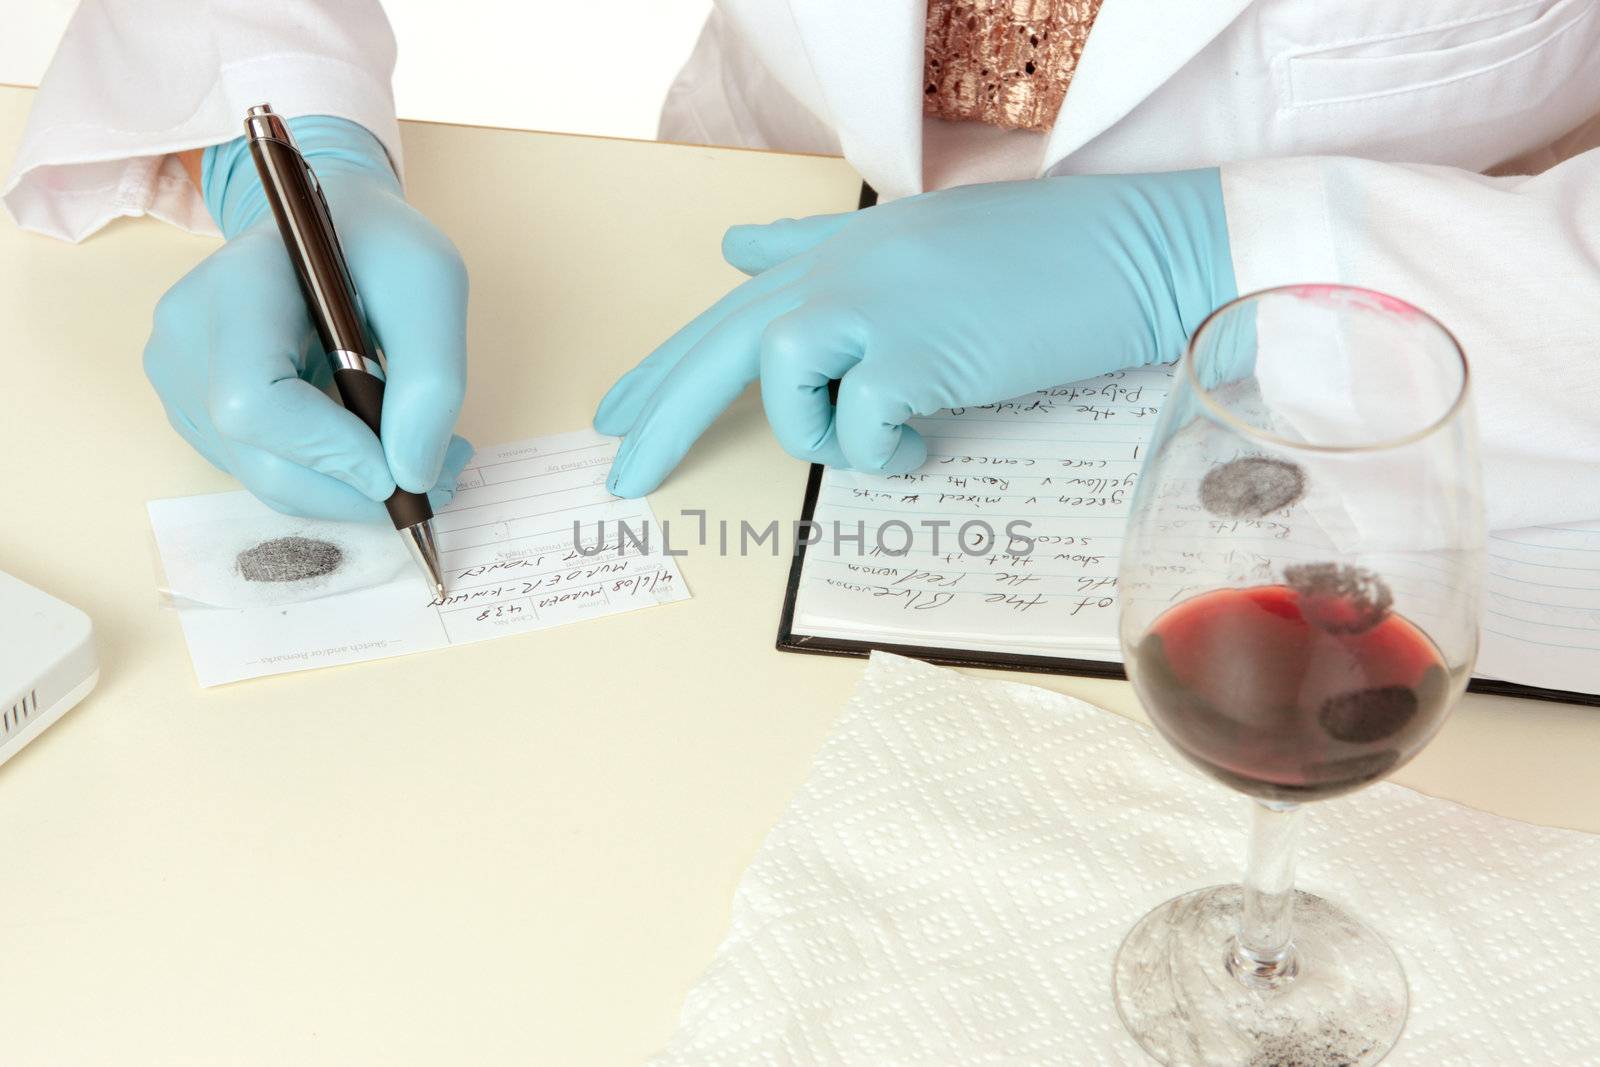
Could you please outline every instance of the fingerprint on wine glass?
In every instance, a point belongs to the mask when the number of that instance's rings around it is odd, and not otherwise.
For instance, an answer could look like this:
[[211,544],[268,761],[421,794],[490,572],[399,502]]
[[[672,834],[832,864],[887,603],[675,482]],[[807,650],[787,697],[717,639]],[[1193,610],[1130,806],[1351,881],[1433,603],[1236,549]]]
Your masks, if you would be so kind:
[[1372,743],[1390,737],[1406,726],[1416,715],[1419,705],[1418,693],[1407,685],[1384,685],[1347,692],[1328,698],[1319,710],[1318,721],[1324,731],[1336,740],[1354,744]]
[[1397,749],[1389,748],[1371,753],[1333,760],[1315,762],[1306,765],[1304,771],[1308,780],[1316,782],[1336,782],[1350,788],[1382,776],[1399,762],[1400,754]]
[[1377,625],[1386,618],[1393,603],[1392,591],[1381,577],[1368,569],[1332,562],[1288,565],[1284,570],[1285,583],[1298,595],[1301,613],[1306,620],[1328,633],[1348,635],[1362,633]]
[[1200,501],[1205,510],[1221,517],[1254,519],[1291,506],[1304,494],[1306,482],[1304,471],[1298,465],[1279,459],[1262,456],[1244,456],[1218,465],[1210,470],[1202,480],[1199,492]]

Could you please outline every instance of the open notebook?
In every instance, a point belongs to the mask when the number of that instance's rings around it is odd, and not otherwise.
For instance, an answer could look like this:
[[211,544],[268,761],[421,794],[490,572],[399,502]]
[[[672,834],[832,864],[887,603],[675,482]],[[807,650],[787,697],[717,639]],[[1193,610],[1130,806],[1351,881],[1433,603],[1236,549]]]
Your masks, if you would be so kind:
[[[816,522],[821,540],[796,552],[779,634],[780,649],[860,655],[875,647],[947,663],[1121,676],[1115,587],[1122,533],[1131,504],[1132,486],[1174,369],[1167,366],[1130,370],[1012,400],[912,420],[929,443],[929,461],[913,474],[884,478],[813,466],[802,517]],[[1474,690],[1600,704],[1600,523],[1497,532],[1489,538],[1486,607]],[[1007,554],[1006,521],[1025,518],[1035,542],[1030,565],[1018,568]],[[996,534],[985,552],[970,555],[955,544],[964,523],[984,521]],[[1269,533],[1270,517],[1232,523],[1241,547]],[[887,548],[897,551],[910,539],[910,552],[897,556],[878,549],[878,529]],[[966,546],[974,547],[986,531],[973,525]],[[865,544],[848,539],[864,522]]]

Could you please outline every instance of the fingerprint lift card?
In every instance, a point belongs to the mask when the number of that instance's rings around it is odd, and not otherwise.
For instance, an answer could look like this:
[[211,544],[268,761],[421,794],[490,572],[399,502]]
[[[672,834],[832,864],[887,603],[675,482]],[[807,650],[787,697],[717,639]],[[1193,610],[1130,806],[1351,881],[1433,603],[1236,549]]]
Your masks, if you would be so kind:
[[[163,593],[178,612],[200,685],[211,686],[256,677],[419,652],[551,627],[689,598],[675,561],[664,554],[649,502],[614,498],[603,485],[619,441],[587,430],[539,437],[484,450],[463,471],[455,498],[433,520],[448,591],[444,600],[434,598],[394,530],[388,527],[294,518],[271,510],[244,491],[151,501],[148,506],[163,571]],[[607,529],[656,530],[647,542],[609,537],[600,551],[593,533],[602,521]],[[575,523],[585,531],[581,552],[574,538]]]

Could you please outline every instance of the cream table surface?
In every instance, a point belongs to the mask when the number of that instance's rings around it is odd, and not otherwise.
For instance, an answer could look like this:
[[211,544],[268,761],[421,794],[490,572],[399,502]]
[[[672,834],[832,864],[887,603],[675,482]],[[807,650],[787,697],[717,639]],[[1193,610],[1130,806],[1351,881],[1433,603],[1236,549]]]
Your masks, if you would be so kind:
[[[720,940],[736,879],[800,780],[861,670],[860,661],[779,653],[772,647],[788,560],[696,550],[679,562],[695,599],[576,626],[397,659],[199,690],[174,615],[157,606],[144,501],[234,487],[169,430],[139,362],[156,298],[215,245],[148,219],[122,221],[76,248],[0,225],[0,408],[6,433],[0,567],[85,609],[96,623],[104,670],[96,692],[0,771],[0,1059],[7,1066],[81,1064],[638,1064],[666,1040],[683,995]],[[458,243],[472,272],[472,383],[461,429],[481,444],[582,427],[608,382],[738,279],[716,251],[725,225],[853,207],[858,179],[841,160],[411,123],[405,131],[410,197]],[[1525,820],[1600,831],[1600,710],[1473,696],[1400,782]],[[750,392],[652,499],[659,517],[704,507],[713,521],[793,519],[806,469],[775,446]],[[1034,682],[1139,718],[1126,683],[1031,675]],[[0,88],[0,156],[11,157],[32,94]]]

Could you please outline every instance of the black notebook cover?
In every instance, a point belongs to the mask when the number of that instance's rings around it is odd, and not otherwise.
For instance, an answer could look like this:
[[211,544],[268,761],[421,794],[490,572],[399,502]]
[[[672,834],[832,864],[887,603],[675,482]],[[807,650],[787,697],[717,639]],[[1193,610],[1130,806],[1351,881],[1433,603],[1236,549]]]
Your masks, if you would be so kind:
[[[797,539],[787,584],[776,644],[779,650],[819,654],[864,657],[875,649],[946,665],[1126,679],[1122,663],[1096,660],[872,642],[797,634],[793,630],[798,592],[805,561],[806,545]],[[1600,695],[1566,691],[1495,680],[1473,678],[1467,689],[1472,692],[1596,706],[1600,706]],[[800,519],[811,522],[820,491],[824,467],[811,465]],[[864,208],[876,204],[876,192],[863,183],[859,207]]]

